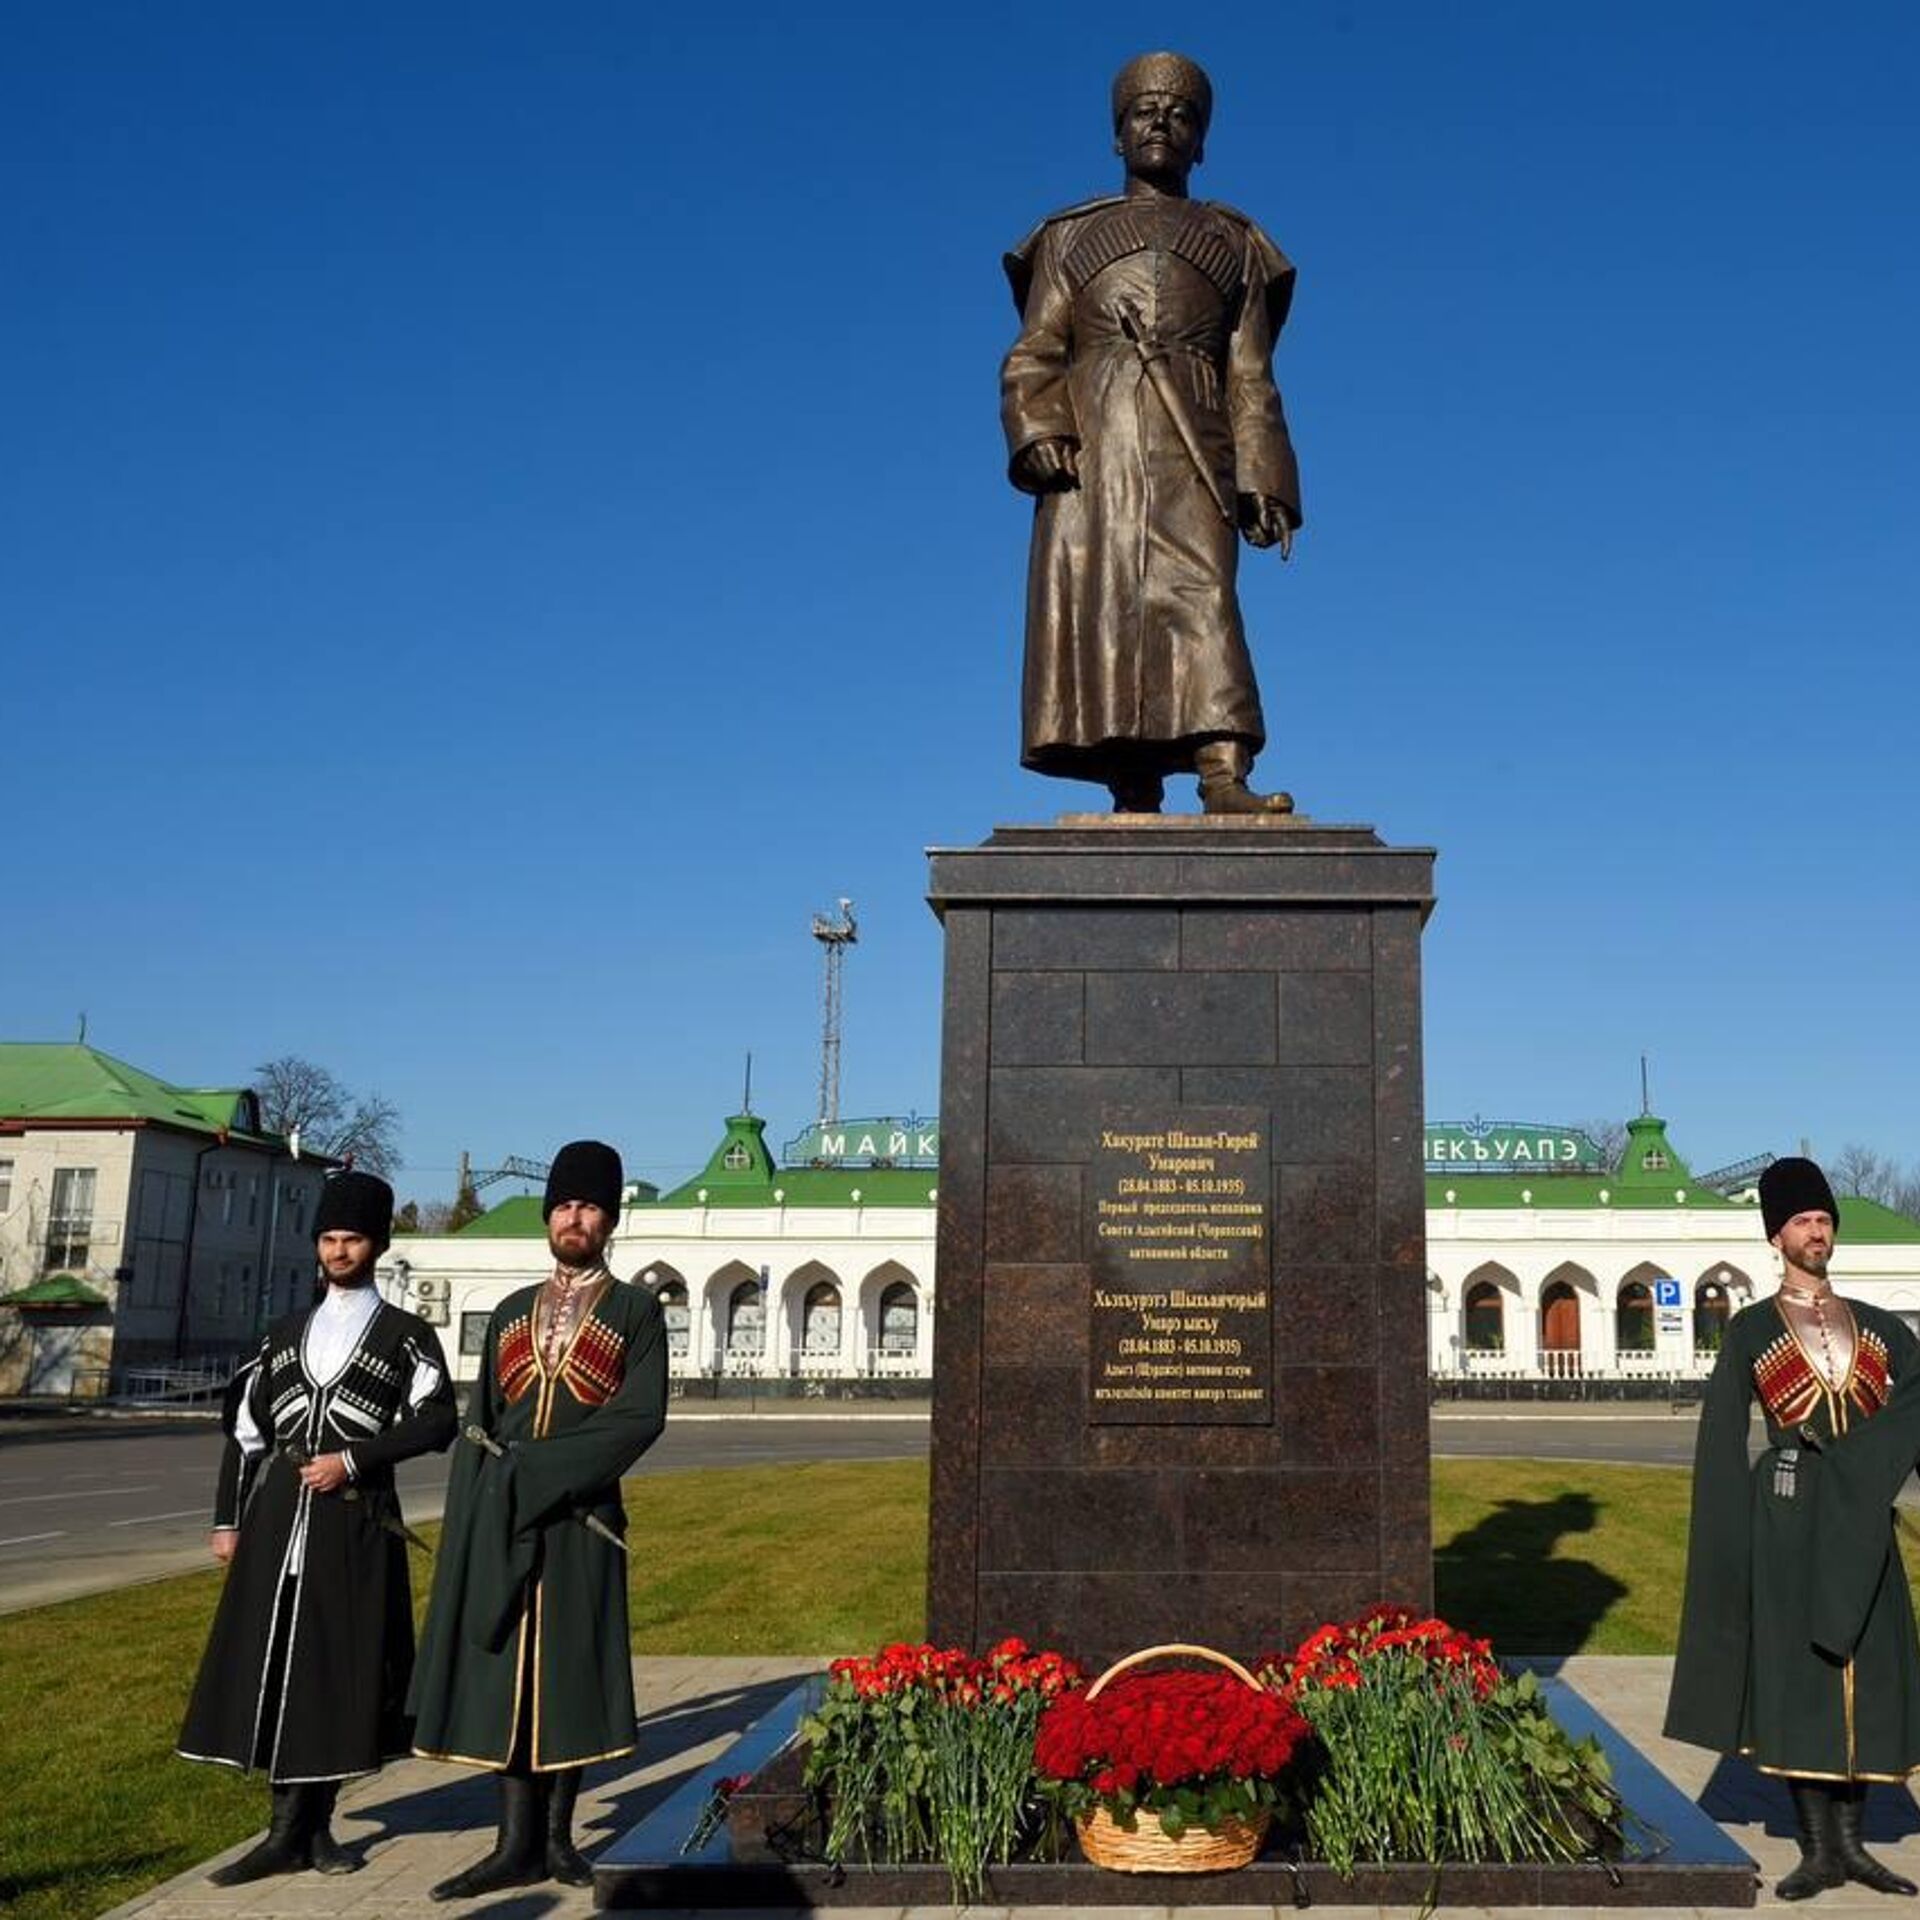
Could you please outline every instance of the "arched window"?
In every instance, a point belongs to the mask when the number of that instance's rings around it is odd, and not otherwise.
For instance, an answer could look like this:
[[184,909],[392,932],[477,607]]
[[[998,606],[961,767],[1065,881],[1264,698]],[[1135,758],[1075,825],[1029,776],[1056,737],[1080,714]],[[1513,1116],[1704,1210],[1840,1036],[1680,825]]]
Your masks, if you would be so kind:
[[802,1352],[809,1355],[835,1355],[840,1351],[842,1310],[839,1290],[833,1283],[822,1281],[809,1288],[804,1299],[802,1315]]
[[765,1348],[765,1317],[764,1296],[758,1280],[746,1280],[735,1286],[728,1298],[726,1348],[729,1353],[761,1355]]
[[684,1280],[669,1278],[657,1285],[656,1297],[662,1307],[670,1357],[684,1357],[690,1349],[690,1319],[688,1290]]
[[911,1355],[917,1351],[919,1307],[917,1294],[910,1283],[900,1281],[889,1284],[881,1294],[879,1305],[880,1333],[880,1352]]
[[1616,1350],[1624,1352],[1651,1352],[1655,1346],[1653,1294],[1647,1281],[1629,1280],[1621,1285],[1616,1300]]
[[1465,1346],[1470,1351],[1499,1353],[1505,1351],[1504,1306],[1501,1287],[1493,1281],[1480,1281],[1469,1287],[1465,1297],[1463,1313]]
[[1710,1277],[1698,1283],[1694,1296],[1694,1346],[1697,1354],[1718,1354],[1730,1314],[1729,1288],[1716,1277]]
[[1548,1351],[1557,1352],[1577,1351],[1580,1347],[1580,1304],[1575,1287],[1569,1281],[1559,1280],[1546,1285],[1541,1296],[1541,1346]]

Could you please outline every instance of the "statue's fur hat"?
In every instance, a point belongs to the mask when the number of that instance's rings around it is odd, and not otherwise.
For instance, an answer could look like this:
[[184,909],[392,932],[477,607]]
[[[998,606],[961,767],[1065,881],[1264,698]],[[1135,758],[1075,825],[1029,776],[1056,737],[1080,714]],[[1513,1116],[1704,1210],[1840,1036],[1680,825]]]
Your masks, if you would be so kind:
[[1203,134],[1210,122],[1214,95],[1208,75],[1196,62],[1176,53],[1162,51],[1143,54],[1128,62],[1114,79],[1111,98],[1113,120],[1116,126],[1134,99],[1147,92],[1169,92],[1190,103],[1200,116]]

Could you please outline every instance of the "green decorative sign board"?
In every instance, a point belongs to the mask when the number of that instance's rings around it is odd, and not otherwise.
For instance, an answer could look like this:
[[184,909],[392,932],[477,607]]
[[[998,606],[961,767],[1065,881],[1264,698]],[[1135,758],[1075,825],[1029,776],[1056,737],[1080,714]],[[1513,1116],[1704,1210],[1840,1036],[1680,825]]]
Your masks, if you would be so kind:
[[909,1116],[822,1122],[808,1127],[782,1147],[782,1163],[789,1167],[865,1167],[936,1168],[938,1163],[939,1123],[937,1118],[925,1119]]
[[1460,1123],[1429,1123],[1424,1134],[1426,1170],[1436,1173],[1497,1173],[1517,1171],[1605,1172],[1607,1163],[1602,1148],[1581,1130],[1536,1123],[1475,1121]]

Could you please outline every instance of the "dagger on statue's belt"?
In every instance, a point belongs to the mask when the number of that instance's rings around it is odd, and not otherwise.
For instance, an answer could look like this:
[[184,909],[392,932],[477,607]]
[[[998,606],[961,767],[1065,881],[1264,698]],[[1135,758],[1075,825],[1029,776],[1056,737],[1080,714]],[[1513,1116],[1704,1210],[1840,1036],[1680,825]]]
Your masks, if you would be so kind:
[[[597,1516],[579,1509],[572,1509],[572,1516],[590,1532],[601,1538],[625,1556],[628,1552],[626,1542],[611,1528]],[[507,1458],[507,1449],[477,1424],[469,1424],[463,1430],[463,1438],[480,1447],[493,1458],[502,1459]]]
[[[367,1501],[368,1510],[379,1526],[395,1537],[429,1555],[435,1550],[393,1510],[378,1502]],[[313,1464],[314,1456],[300,1443],[288,1443],[279,1449],[297,1470]],[[362,1490],[351,1482],[339,1492],[347,1502],[361,1502]]]
[[1237,530],[1237,520],[1231,503],[1224,495],[1217,476],[1204,453],[1184,397],[1167,367],[1167,349],[1159,343],[1148,344],[1137,313],[1124,303],[1116,308],[1120,328],[1141,359],[1145,374],[1216,507],[1229,528]]

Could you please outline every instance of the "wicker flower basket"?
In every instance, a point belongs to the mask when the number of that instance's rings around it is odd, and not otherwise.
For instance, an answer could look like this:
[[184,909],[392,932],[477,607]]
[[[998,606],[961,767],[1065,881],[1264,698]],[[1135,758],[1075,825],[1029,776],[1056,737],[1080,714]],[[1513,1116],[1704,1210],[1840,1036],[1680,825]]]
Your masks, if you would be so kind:
[[[1263,1811],[1253,1820],[1227,1819],[1217,1832],[1198,1826],[1188,1827],[1177,1838],[1167,1835],[1156,1815],[1143,1809],[1135,1814],[1135,1830],[1127,1831],[1102,1807],[1076,1818],[1076,1831],[1085,1857],[1094,1866],[1125,1873],[1203,1873],[1229,1871],[1250,1865],[1263,1847],[1272,1816]],[[1229,1657],[1197,1645],[1171,1644],[1143,1649],[1110,1666],[1088,1689],[1088,1700],[1097,1696],[1113,1678],[1152,1659],[1184,1655],[1213,1662],[1236,1674],[1249,1688],[1260,1689],[1251,1672]]]

